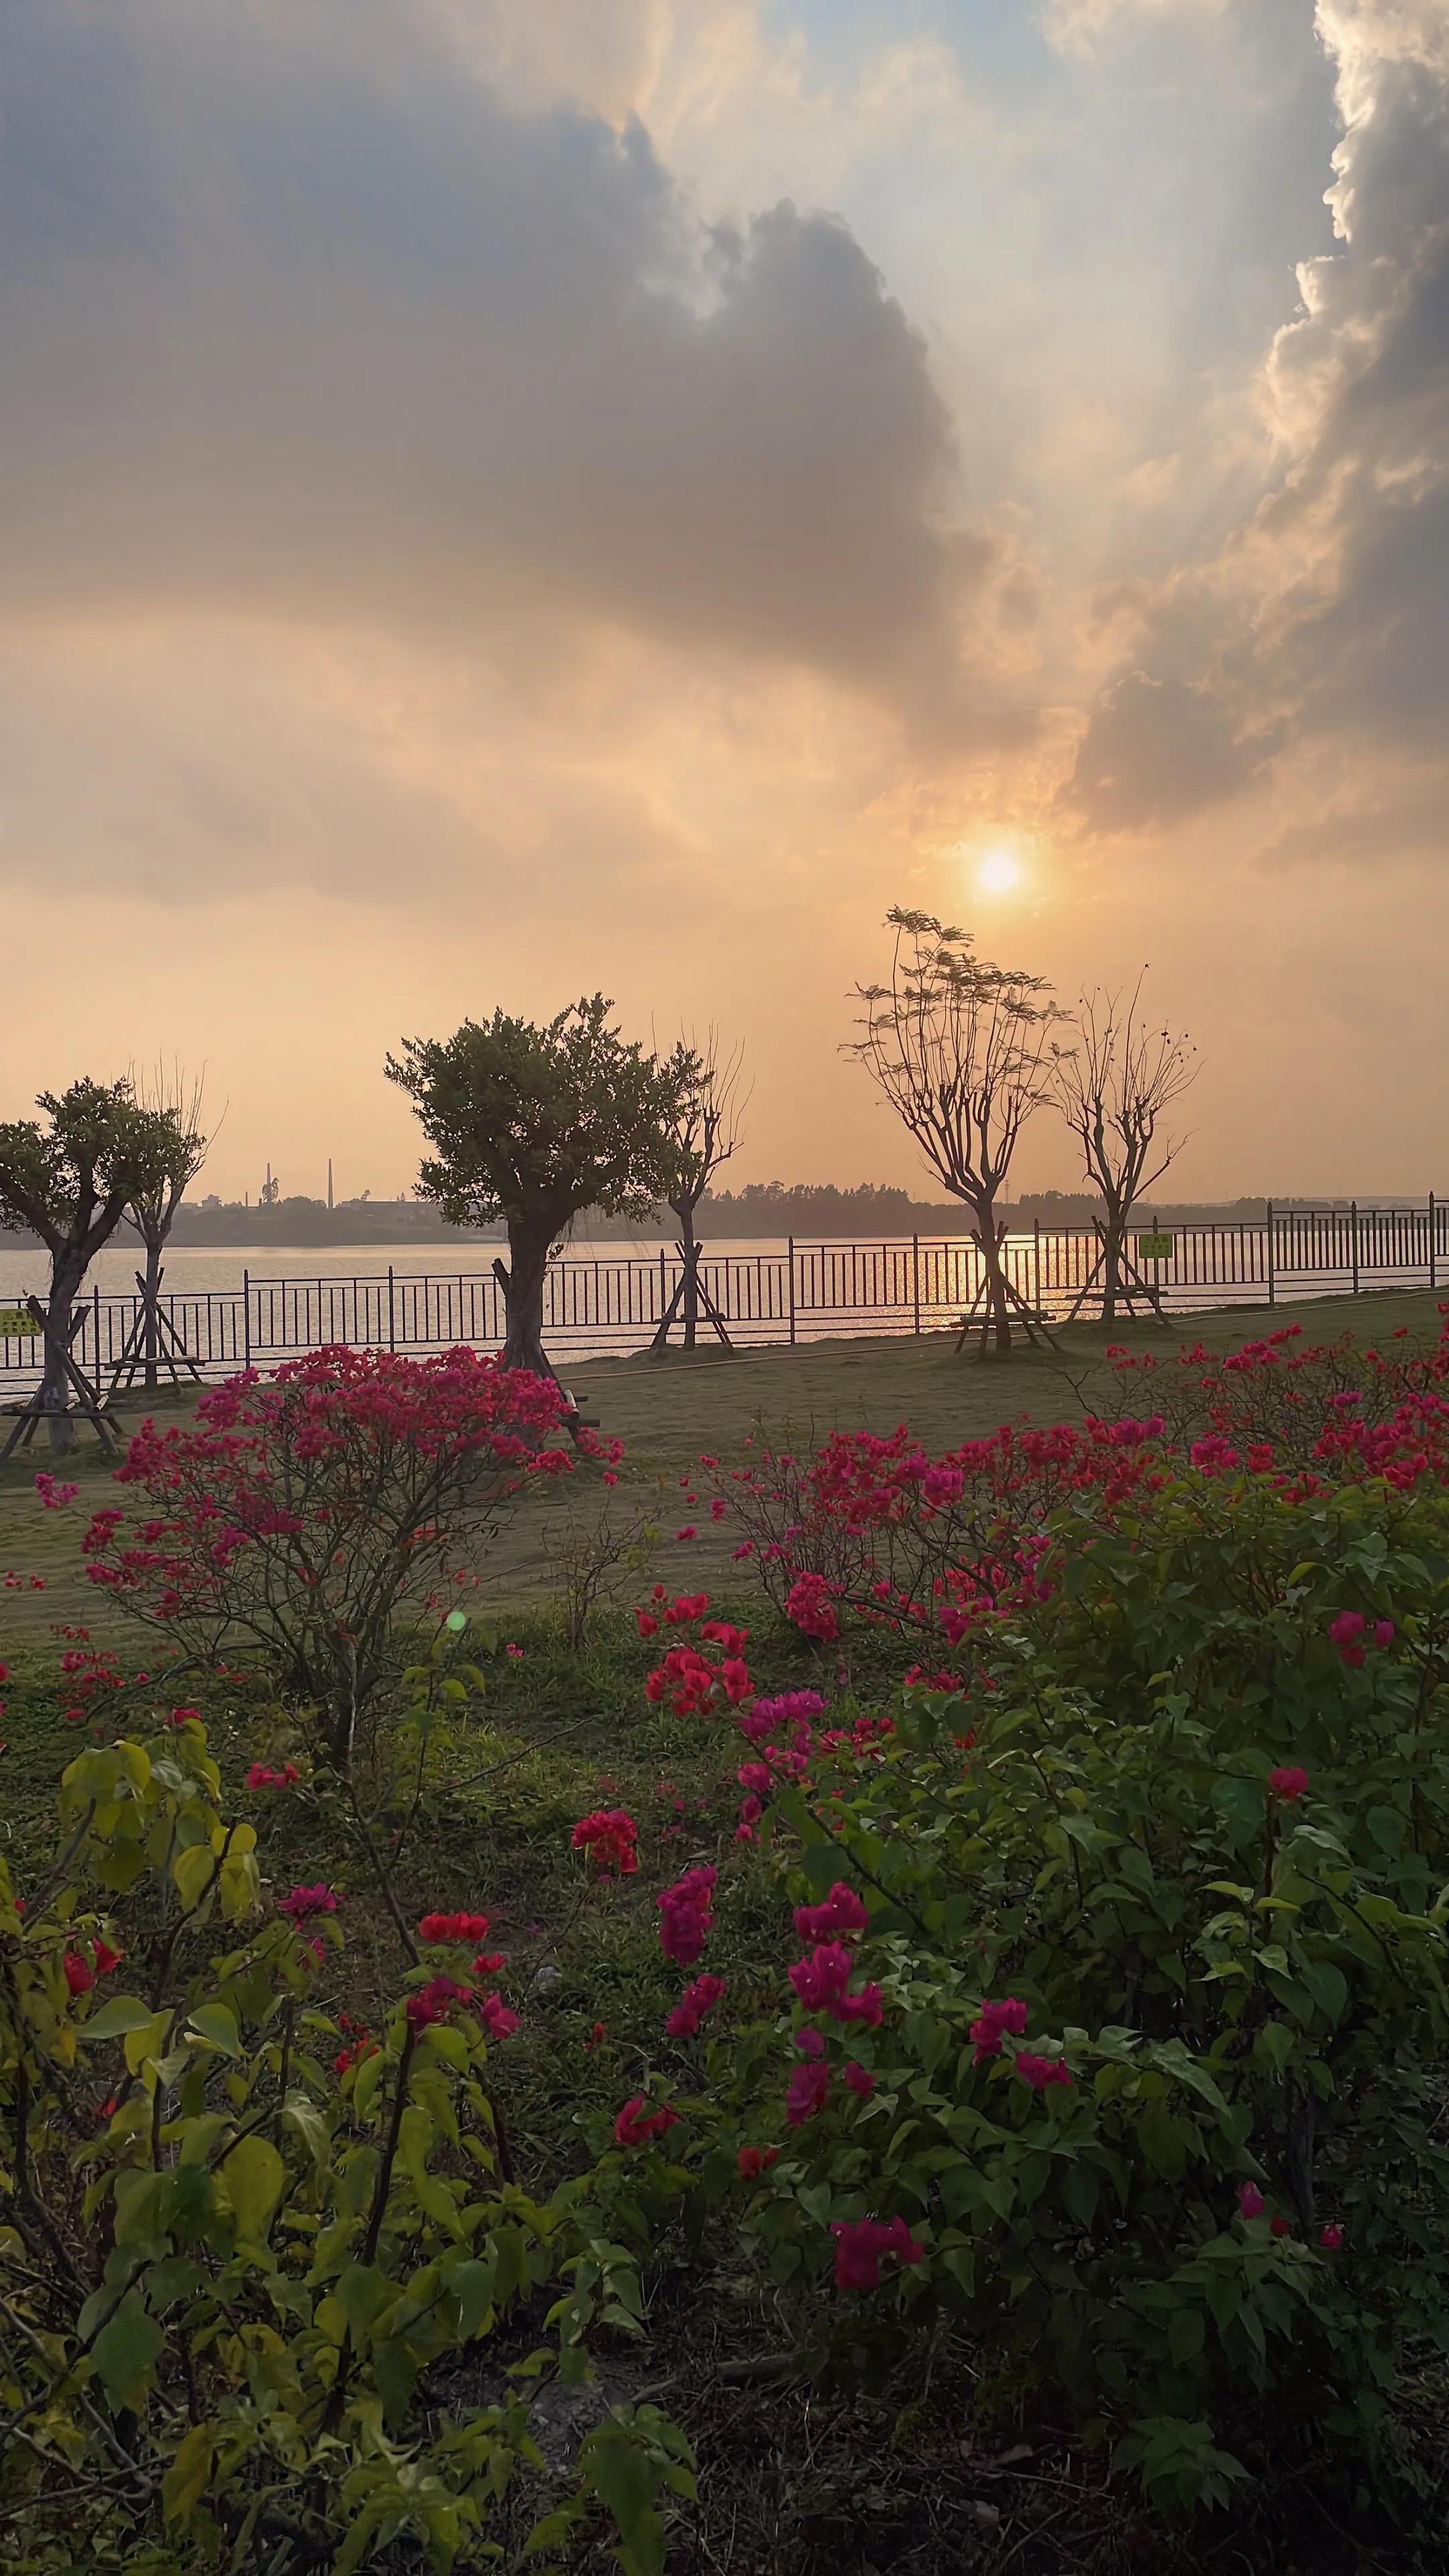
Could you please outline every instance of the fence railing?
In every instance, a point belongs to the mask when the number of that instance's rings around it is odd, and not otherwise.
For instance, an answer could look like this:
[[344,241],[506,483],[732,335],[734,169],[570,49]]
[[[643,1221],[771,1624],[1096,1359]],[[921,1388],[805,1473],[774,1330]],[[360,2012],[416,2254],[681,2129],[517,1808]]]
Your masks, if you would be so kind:
[[[501,1289],[492,1274],[418,1273],[391,1268],[375,1276],[243,1276],[239,1288],[165,1292],[160,1303],[172,1329],[204,1375],[215,1378],[332,1343],[415,1352],[501,1345],[505,1329]],[[1286,1302],[1307,1296],[1384,1288],[1449,1286],[1449,1205],[1433,1197],[1419,1205],[1275,1211],[1257,1223],[1138,1223],[1150,1242],[1171,1242],[1171,1252],[1133,1251],[1169,1309]],[[968,1312],[982,1285],[982,1259],[974,1239],[910,1237],[875,1241],[795,1242],[748,1250],[706,1249],[700,1262],[703,1285],[736,1344],[791,1343],[836,1335],[941,1331]],[[544,1340],[555,1357],[576,1359],[645,1347],[671,1303],[681,1272],[677,1254],[569,1252],[549,1269],[544,1291]],[[1008,1274],[1024,1304],[1047,1319],[1062,1319],[1086,1291],[1085,1314],[1100,1312],[1100,1287],[1090,1286],[1101,1243],[1094,1229],[1046,1230],[1038,1226],[1009,1235],[1003,1249]],[[83,1370],[105,1383],[120,1361],[136,1322],[139,1299],[94,1288],[73,1346]],[[32,1384],[39,1370],[37,1337],[0,1329],[0,1377]]]

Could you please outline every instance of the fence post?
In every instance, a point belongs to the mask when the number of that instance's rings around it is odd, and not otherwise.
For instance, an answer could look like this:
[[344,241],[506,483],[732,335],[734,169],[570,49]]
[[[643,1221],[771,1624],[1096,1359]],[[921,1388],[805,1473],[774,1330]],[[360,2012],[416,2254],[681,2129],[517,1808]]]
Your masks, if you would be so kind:
[[921,1327],[920,1268],[919,1257],[920,1247],[918,1234],[913,1234],[912,1241],[913,1321],[913,1333],[919,1338]]
[[792,1233],[787,1239],[789,1339],[792,1348],[796,1342],[795,1240]]
[[98,1383],[102,1364],[101,1347],[100,1293],[98,1283],[93,1283],[94,1372]]
[[1428,1198],[1428,1283],[1431,1291],[1437,1287],[1436,1268],[1436,1195],[1431,1191]]
[[1274,1210],[1272,1200],[1267,1200],[1266,1205],[1266,1255],[1268,1302],[1271,1308],[1276,1303],[1276,1276],[1274,1230]]
[[1360,1292],[1359,1237],[1357,1204],[1355,1199],[1351,1204],[1352,1248],[1352,1293],[1356,1295]]
[[389,1262],[387,1275],[388,1283],[388,1346],[391,1354],[395,1349],[394,1268],[393,1264]]
[[668,1304],[667,1287],[666,1258],[665,1248],[661,1244],[658,1257],[659,1265],[659,1285],[658,1318],[662,1319]]
[[249,1270],[244,1266],[243,1280],[244,1365],[249,1368],[251,1359],[250,1307],[250,1293]]
[[1040,1217],[1036,1216],[1033,1225],[1033,1310],[1038,1317],[1042,1311],[1040,1257]]

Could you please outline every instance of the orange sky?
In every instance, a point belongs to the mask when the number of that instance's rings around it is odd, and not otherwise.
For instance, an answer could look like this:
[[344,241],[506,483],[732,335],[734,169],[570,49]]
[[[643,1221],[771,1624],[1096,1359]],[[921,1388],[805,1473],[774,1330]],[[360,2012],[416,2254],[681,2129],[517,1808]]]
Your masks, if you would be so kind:
[[[269,1157],[287,1189],[398,1190],[416,1168],[410,1112],[380,1073],[386,1048],[502,1005],[541,1014],[600,984],[637,1032],[711,1020],[745,1039],[754,1090],[737,1178],[919,1180],[911,1153],[840,1048],[850,985],[880,968],[887,903],[926,905],[973,927],[984,952],[1078,988],[1136,974],[1204,1056],[1178,1176],[1191,1192],[1441,1189],[1449,547],[1449,11],[1444,0],[774,0],[10,0],[0,105],[0,457],[7,499],[0,611],[0,869],[6,954],[0,1115],[21,1114],[40,1085],[179,1053],[228,1107],[208,1183],[253,1194]],[[1024,1186],[1073,1185],[1068,1145],[1043,1119],[1021,1148]],[[978,869],[1005,852],[1017,875],[992,891]]]

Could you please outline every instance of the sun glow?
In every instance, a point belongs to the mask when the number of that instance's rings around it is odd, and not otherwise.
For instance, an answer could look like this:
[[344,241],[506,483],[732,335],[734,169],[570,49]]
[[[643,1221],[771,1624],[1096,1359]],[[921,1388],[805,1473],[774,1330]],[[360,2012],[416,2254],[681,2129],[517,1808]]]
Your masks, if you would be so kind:
[[978,887],[987,893],[1003,893],[1011,891],[1020,884],[1022,877],[1021,864],[1009,849],[999,848],[986,853],[978,862],[975,873]]

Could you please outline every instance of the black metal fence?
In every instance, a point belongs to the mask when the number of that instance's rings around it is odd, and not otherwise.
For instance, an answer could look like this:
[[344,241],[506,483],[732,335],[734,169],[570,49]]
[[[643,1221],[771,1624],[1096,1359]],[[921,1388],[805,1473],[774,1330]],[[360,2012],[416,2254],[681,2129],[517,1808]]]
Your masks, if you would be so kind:
[[[1419,1205],[1275,1211],[1256,1224],[1164,1224],[1145,1217],[1132,1241],[1135,1261],[1171,1309],[1283,1303],[1308,1296],[1397,1287],[1449,1288],[1449,1204],[1432,1198]],[[419,1273],[391,1268],[376,1276],[244,1276],[237,1289],[168,1291],[160,1301],[172,1327],[204,1375],[215,1378],[332,1343],[413,1352],[502,1344],[503,1296],[492,1274]],[[841,1335],[944,1330],[968,1311],[981,1286],[982,1258],[974,1240],[914,1237],[870,1242],[797,1243],[793,1238],[767,1248],[705,1250],[702,1281],[736,1344],[792,1343]],[[545,1285],[545,1342],[557,1357],[578,1359],[647,1346],[674,1293],[681,1269],[675,1253],[642,1254],[623,1248],[592,1253],[575,1250],[552,1266]],[[1100,1311],[1100,1289],[1089,1285],[1101,1247],[1096,1231],[1035,1228],[1010,1235],[1003,1249],[1009,1274],[1024,1304],[1049,1319],[1065,1317],[1086,1291],[1085,1314]],[[85,1373],[106,1383],[135,1325],[139,1299],[94,1289],[73,1348]],[[0,1293],[0,1377],[26,1385],[38,1375],[38,1338],[11,1329],[18,1319]]]

